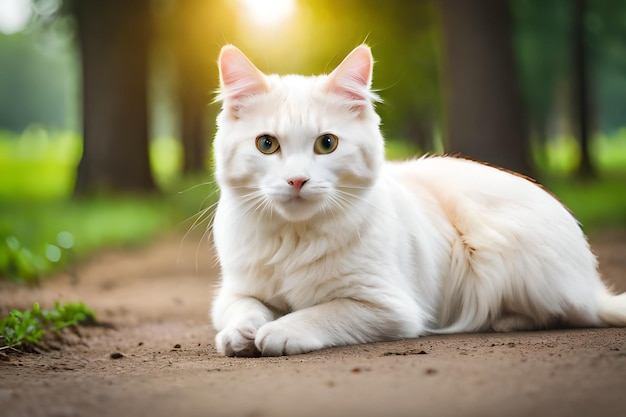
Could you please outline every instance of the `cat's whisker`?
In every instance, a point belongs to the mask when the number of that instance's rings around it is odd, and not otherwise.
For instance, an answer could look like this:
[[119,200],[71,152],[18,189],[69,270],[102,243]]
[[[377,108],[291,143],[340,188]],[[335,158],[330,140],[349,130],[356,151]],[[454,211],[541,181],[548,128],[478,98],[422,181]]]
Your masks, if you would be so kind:
[[365,190],[369,190],[373,187],[369,186],[363,186],[344,184],[337,184],[337,187],[340,188],[359,189]]
[[[205,197],[200,205],[201,207],[210,199],[216,194],[219,193],[219,189],[215,189],[212,191]],[[182,222],[180,223],[184,223],[197,216],[199,214],[197,213],[189,217]],[[212,205],[211,203],[211,207],[213,207],[217,205],[217,199],[218,201],[217,197]],[[202,212],[203,208],[200,212]]]
[[254,191],[249,193],[238,196],[238,200],[240,200],[246,207],[246,213],[254,212],[258,212],[258,211],[262,205],[266,204],[266,198],[260,191]]
[[376,210],[380,213],[390,217],[394,219],[398,219],[395,213],[391,213],[386,209],[375,204],[368,199],[362,197],[342,190],[339,188],[335,190],[345,201],[351,205],[354,204],[349,200],[352,198],[361,202]]
[[273,218],[274,206],[272,200],[268,198],[264,198],[262,204],[262,208],[261,213],[266,215],[268,211],[269,213],[270,222],[271,222]]
[[195,217],[193,224],[189,227],[182,240],[191,232],[201,225],[201,224],[205,222],[208,217],[207,215],[213,211],[217,207],[217,202],[203,209],[199,212],[194,215],[189,217],[186,222],[194,218]]
[[325,201],[323,205],[322,206],[322,212],[325,214],[329,213],[333,219],[334,222],[337,222],[337,219],[329,201]]
[[257,229],[261,224],[261,222],[264,216],[263,216],[269,208],[270,215],[271,215],[273,206],[270,200],[266,198],[264,198],[261,203],[257,206],[257,210],[261,213],[258,214],[260,214],[257,218]]
[[[342,214],[354,227],[357,233],[357,236],[360,242],[361,241],[360,230],[359,226],[350,216],[349,208],[350,202],[343,197],[339,194],[329,194],[329,201],[334,203],[336,210],[342,213]],[[333,209],[329,210],[332,214],[336,222],[336,220]]]
[[[201,237],[196,250],[196,272],[197,270],[198,249],[201,243],[204,240],[208,242],[213,242],[213,229],[214,221],[216,214],[216,210],[211,210],[210,214],[206,217],[208,218],[207,226]],[[214,259],[213,264],[217,261]]]
[[263,195],[256,191],[248,193],[237,196],[236,201],[240,203],[240,207],[242,207],[246,210],[243,212],[247,215],[259,211],[259,206],[263,201]]
[[[197,213],[189,217],[180,223],[182,224],[194,219],[193,223],[187,230],[183,236],[179,245],[176,261],[177,263],[180,261],[180,257],[182,246],[187,237],[202,224],[207,223],[208,225],[207,229],[211,231],[212,220],[215,215],[215,208],[219,202],[215,199],[216,201],[207,207],[202,209]],[[211,186],[215,184],[215,180],[197,184],[185,190],[178,192],[181,193],[185,193],[201,186]],[[219,189],[215,187],[204,199],[201,204],[203,207],[209,199],[213,198],[214,195],[219,193]],[[197,250],[196,252],[196,273],[197,271]],[[205,231],[201,240],[208,233]]]
[[263,211],[265,212],[269,211],[269,213],[270,221],[271,221],[273,213],[274,204],[273,203],[270,199],[266,199],[264,200]]
[[214,210],[210,220],[210,221],[207,228],[206,228],[201,237],[197,245],[196,246],[195,261],[195,265],[196,273],[198,273],[198,258],[200,247],[203,241],[208,242],[209,242],[210,236],[212,232],[212,221],[215,216],[215,212]]
[[272,223],[274,210],[274,205],[272,204],[270,204],[270,223]]
[[[209,206],[209,207],[202,209],[197,213],[190,216],[186,219],[183,221],[179,224],[183,224],[187,222],[196,217],[200,217],[205,214],[206,211],[211,209],[217,206],[218,202],[216,198],[216,201]],[[200,206],[202,207],[213,195],[219,192],[217,189],[212,191],[209,195],[205,197]],[[195,221],[194,224],[195,226]],[[193,229],[193,224],[192,227]]]
[[215,185],[217,181],[213,180],[211,181],[210,181],[199,183],[180,191],[178,191],[178,194],[182,194],[193,190],[200,187],[205,186]]
[[[239,201],[243,201],[244,203],[256,200],[263,198],[263,193],[257,188],[258,189],[253,189],[250,191],[246,193],[242,193],[236,196],[235,199]],[[249,189],[251,187],[245,187]]]
[[[208,220],[213,218],[215,215],[215,211],[214,209],[217,205],[217,201],[202,210],[186,219],[183,223],[195,218],[193,223],[187,230],[183,236],[179,245],[177,257],[176,262],[178,263],[180,259],[180,254],[182,246],[185,240],[189,235],[193,231]],[[211,222],[208,223],[211,224]]]
[[332,217],[335,222],[336,223],[342,219],[338,220],[335,214],[336,210],[338,211],[342,213],[343,217],[344,217],[353,225],[357,235],[359,241],[361,241],[360,228],[356,223],[350,216],[349,212],[348,207],[344,206],[342,200],[337,196],[333,196],[331,195],[329,199],[331,204],[333,202],[335,209],[334,211],[332,205],[324,203],[323,210],[330,212]]
[[396,218],[395,214],[391,213],[386,209],[375,204],[369,199],[365,198],[361,195],[349,192],[343,189],[365,190],[369,190],[372,188],[368,186],[362,186],[339,184],[335,189],[336,194],[341,197],[343,201],[345,201],[348,206],[354,205],[356,201],[366,204],[372,208],[383,214],[387,216],[391,216],[395,219]]
[[237,196],[236,200],[240,202],[244,210],[243,214],[248,215],[255,213],[259,220],[260,221],[269,211],[270,219],[273,213],[273,206],[272,201],[267,198],[263,193],[258,190],[255,190],[248,193]]

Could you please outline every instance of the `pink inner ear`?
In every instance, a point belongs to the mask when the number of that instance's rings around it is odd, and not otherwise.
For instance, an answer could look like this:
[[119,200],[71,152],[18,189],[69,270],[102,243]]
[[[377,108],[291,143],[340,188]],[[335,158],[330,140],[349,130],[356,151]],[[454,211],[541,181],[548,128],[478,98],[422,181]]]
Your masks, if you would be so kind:
[[372,75],[373,59],[370,48],[365,45],[361,45],[353,50],[329,76],[329,81],[328,90],[352,100],[366,100],[370,97],[369,90]]
[[240,50],[231,45],[223,46],[219,59],[220,79],[221,80],[222,94],[225,99],[236,99],[248,96],[259,94],[267,91],[267,86],[265,82],[264,76]]

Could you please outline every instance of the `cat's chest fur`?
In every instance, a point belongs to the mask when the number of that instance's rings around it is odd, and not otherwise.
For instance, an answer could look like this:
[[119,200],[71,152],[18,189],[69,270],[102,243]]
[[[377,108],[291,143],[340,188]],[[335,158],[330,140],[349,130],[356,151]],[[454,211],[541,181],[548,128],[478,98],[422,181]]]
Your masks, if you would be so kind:
[[235,241],[230,238],[224,239],[228,246],[220,256],[223,267],[227,272],[238,277],[237,284],[239,291],[259,299],[270,306],[280,311],[287,312],[319,304],[335,294],[338,287],[345,286],[345,275],[354,256],[354,239],[360,230],[354,228],[337,233],[340,228],[337,224],[295,223],[269,224],[259,225],[254,217],[243,216],[230,225],[231,237],[233,229],[239,238]]

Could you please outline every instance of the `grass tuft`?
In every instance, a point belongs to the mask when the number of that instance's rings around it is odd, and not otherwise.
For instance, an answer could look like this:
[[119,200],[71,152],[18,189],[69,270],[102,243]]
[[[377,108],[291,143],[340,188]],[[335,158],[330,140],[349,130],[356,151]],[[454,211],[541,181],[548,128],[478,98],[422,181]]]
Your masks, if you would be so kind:
[[58,332],[64,328],[77,325],[86,322],[96,322],[96,317],[93,311],[82,303],[67,303],[63,305],[57,302],[53,310],[47,311],[41,309],[38,303],[35,303],[31,309],[23,311],[16,310],[12,310],[8,316],[0,320],[0,350],[2,350],[19,347],[25,348],[38,346],[47,332]]

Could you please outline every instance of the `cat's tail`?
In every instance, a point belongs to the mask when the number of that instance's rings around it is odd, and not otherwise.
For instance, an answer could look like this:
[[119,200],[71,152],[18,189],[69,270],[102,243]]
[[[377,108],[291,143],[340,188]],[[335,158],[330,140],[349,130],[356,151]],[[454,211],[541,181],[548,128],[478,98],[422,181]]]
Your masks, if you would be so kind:
[[626,327],[626,292],[619,295],[615,295],[608,293],[602,295],[599,301],[597,314],[599,319],[601,320],[604,325],[611,327]]

